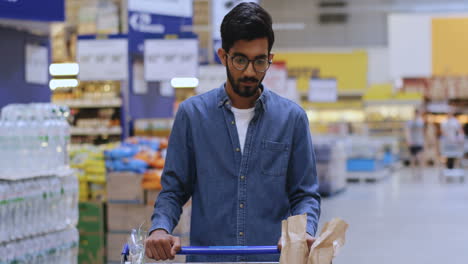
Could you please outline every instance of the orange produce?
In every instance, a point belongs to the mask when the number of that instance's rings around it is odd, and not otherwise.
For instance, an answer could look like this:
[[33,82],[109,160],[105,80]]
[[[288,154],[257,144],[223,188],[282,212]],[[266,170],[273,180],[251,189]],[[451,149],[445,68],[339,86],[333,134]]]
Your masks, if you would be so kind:
[[163,169],[165,164],[165,159],[161,158],[159,158],[154,160],[150,163],[150,167],[151,166],[158,169]]
[[142,187],[143,189],[156,190],[154,189],[158,190],[162,189],[161,183],[161,179],[162,171],[160,170],[148,170],[144,175],[142,182]]
[[168,140],[166,139],[162,139],[160,142],[160,149],[166,149],[168,146]]

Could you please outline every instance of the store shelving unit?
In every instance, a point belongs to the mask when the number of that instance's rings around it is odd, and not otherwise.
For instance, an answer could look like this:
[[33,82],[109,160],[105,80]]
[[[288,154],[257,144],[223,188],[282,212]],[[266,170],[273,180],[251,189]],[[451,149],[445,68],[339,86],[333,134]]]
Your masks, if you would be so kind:
[[71,109],[71,115],[69,118],[71,125],[71,140],[73,144],[86,143],[97,144],[120,141],[122,137],[123,131],[121,119],[121,113],[123,105],[123,101],[120,95],[120,82],[104,81],[102,82],[81,82],[79,86],[75,88],[55,91],[52,100],[55,104],[67,106]]
[[98,136],[100,135],[119,136],[123,133],[121,127],[113,126],[115,127],[107,127],[93,128],[89,128],[71,127],[71,135],[74,136]]
[[113,99],[101,100],[88,100],[84,99],[68,100],[55,100],[54,103],[58,105],[62,105],[67,106],[70,108],[120,108],[122,105],[122,100],[119,98],[111,98]]
[[340,193],[346,189],[346,163],[345,140],[332,136],[318,136],[313,138],[314,146],[314,150],[316,154],[316,161],[317,175],[319,179],[319,193],[323,196],[331,196]]

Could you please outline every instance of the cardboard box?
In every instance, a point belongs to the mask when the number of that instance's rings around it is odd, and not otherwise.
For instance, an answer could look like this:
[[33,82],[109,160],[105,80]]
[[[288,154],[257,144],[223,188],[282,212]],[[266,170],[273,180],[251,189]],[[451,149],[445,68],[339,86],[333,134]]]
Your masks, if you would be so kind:
[[154,206],[158,196],[159,196],[160,190],[145,190],[145,201],[147,205],[151,205]]
[[[130,234],[131,233],[121,233],[109,232],[107,235],[107,261],[113,263],[120,263],[120,256],[124,243],[126,243]],[[175,260],[171,261],[166,262],[173,263],[185,263],[185,256],[176,256]],[[183,246],[189,246],[189,241],[188,237],[181,237],[181,242]],[[154,263],[154,260],[146,259],[145,263]]]
[[128,172],[112,172],[107,175],[107,201],[114,203],[126,202],[131,201],[137,203],[144,203],[144,191],[141,187],[141,183],[143,178],[143,174],[139,174]]
[[83,264],[101,264],[106,263],[105,244],[105,238],[104,233],[100,235],[80,235],[79,249],[78,254],[78,263]]
[[105,211],[103,203],[83,202],[79,202],[79,214],[78,229],[81,234],[86,234],[103,235],[105,231]]
[[[107,224],[108,230],[115,232],[129,232],[133,229],[137,228],[141,226],[147,230],[151,227],[151,219],[154,209],[153,205],[135,204],[117,204],[109,203],[107,206]],[[178,225],[173,229],[173,234],[186,236],[190,233],[191,215],[191,202],[189,201],[184,207]]]
[[151,218],[153,211],[153,206],[142,204],[119,204],[109,203],[107,206],[107,224],[108,230],[117,231],[126,231],[130,232],[130,230],[140,227],[142,224],[147,230],[151,225]]
[[109,232],[108,234],[107,232],[107,261],[110,262],[119,262],[120,264],[120,255],[122,251],[123,246],[127,241],[128,238],[130,234],[130,232],[126,233],[113,233]]

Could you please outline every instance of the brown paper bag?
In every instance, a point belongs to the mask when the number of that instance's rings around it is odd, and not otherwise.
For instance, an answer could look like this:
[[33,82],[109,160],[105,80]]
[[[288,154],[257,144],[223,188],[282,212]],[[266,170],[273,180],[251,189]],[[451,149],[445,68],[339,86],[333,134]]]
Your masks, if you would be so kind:
[[287,220],[282,221],[282,235],[281,239],[282,247],[280,259],[280,264],[306,264],[309,250],[307,247],[306,236],[306,232],[307,218],[306,214],[289,217]]
[[326,223],[323,228],[320,235],[317,239],[312,246],[308,259],[307,264],[330,264],[333,258],[337,255],[339,248],[343,246],[345,242],[345,235],[348,225],[345,221],[336,218]]

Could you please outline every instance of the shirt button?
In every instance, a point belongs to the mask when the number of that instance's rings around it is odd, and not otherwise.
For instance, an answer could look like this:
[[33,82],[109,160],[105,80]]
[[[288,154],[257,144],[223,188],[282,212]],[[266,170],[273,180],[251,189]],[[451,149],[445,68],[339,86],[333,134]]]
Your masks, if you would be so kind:
[[243,232],[239,232],[239,235],[242,236],[245,234]]
[[236,123],[233,121],[230,123],[233,125]]
[[243,207],[244,209],[244,204],[242,202],[240,205],[241,210]]
[[240,152],[240,148],[236,148],[236,152]]
[[244,180],[245,178],[246,177],[242,175],[240,178],[242,179],[240,180]]

